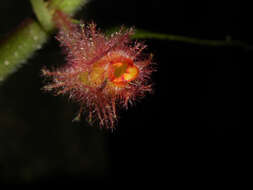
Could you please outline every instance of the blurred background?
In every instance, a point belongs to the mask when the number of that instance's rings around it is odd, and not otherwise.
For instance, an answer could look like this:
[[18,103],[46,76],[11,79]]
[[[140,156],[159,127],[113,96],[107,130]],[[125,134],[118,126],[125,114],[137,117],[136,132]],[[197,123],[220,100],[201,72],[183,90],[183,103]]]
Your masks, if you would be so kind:
[[[14,183],[18,184],[37,183],[63,183],[92,184],[96,182],[108,184],[115,183],[125,184],[135,182],[149,184],[169,184],[177,182],[192,183],[200,181],[222,181],[229,172],[232,176],[234,171],[240,168],[234,160],[240,152],[243,145],[244,134],[240,125],[240,68],[250,52],[240,48],[209,47],[176,42],[156,40],[144,40],[148,46],[146,53],[154,53],[154,60],[157,64],[157,72],[153,74],[154,88],[154,93],[132,107],[127,111],[121,111],[119,122],[114,132],[101,130],[96,126],[89,126],[84,119],[80,122],[71,122],[78,110],[78,106],[71,102],[65,97],[56,97],[42,92],[43,81],[39,74],[42,66],[64,65],[64,58],[56,40],[53,38],[13,75],[0,85],[0,184]],[[160,33],[166,33],[206,39],[212,39],[223,40],[228,37],[237,40],[242,40],[250,42],[246,35],[241,35],[240,2],[209,0],[201,2],[181,0],[177,1],[151,0],[144,1],[128,0],[92,0],[77,14],[76,18],[96,22],[98,26],[104,30],[113,26],[125,25]],[[29,1],[1,0],[0,7],[0,39],[15,28],[25,18],[34,17]]]

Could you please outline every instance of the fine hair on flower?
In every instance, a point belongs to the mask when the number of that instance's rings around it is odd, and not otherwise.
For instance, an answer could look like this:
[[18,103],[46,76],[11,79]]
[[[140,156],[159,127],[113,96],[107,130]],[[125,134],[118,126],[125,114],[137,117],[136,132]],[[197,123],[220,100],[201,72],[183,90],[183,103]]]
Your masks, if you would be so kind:
[[113,129],[117,120],[118,111],[122,108],[127,109],[129,104],[133,104],[137,100],[142,98],[148,93],[152,91],[151,73],[155,70],[153,68],[152,55],[146,55],[142,52],[147,46],[141,42],[133,42],[130,37],[134,32],[133,28],[127,29],[122,28],[117,32],[115,32],[108,36],[96,29],[96,23],[74,24],[69,17],[60,11],[55,11],[54,17],[54,21],[59,31],[56,37],[60,44],[66,57],[66,63],[61,67],[54,69],[50,69],[46,68],[42,69],[42,75],[48,79],[46,85],[42,88],[46,91],[51,91],[56,95],[65,94],[72,100],[78,103],[80,107],[78,118],[84,113],[87,119],[90,123],[98,123],[99,126],[109,129]]

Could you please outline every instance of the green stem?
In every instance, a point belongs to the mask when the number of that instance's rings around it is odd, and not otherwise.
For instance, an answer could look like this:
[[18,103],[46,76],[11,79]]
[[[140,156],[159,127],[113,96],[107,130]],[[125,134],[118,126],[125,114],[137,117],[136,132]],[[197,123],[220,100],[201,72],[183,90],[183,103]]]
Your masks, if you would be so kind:
[[71,16],[76,12],[81,9],[84,4],[87,3],[87,0],[51,0],[49,4],[49,7],[52,9],[58,9],[67,14],[71,15]]
[[17,70],[20,65],[20,63],[24,63],[32,54],[32,53],[40,48],[46,41],[48,36],[47,34],[36,21],[35,21],[31,19],[23,23],[17,31],[9,36],[7,40],[0,44],[0,81],[4,80],[8,75],[16,70]]
[[46,31],[52,31],[54,26],[52,19],[52,14],[48,8],[47,5],[47,3],[42,0],[30,0],[31,3],[34,11],[40,23]]
[[253,48],[249,45],[243,42],[235,40],[228,39],[224,40],[208,40],[196,38],[187,37],[178,35],[166,34],[156,33],[143,30],[139,29],[137,29],[136,28],[135,33],[132,37],[132,38],[137,39],[153,39],[166,40],[180,42],[189,43],[198,45],[213,46],[234,46],[249,49]]
[[42,0],[31,0],[32,5],[39,22],[39,23],[34,20],[30,19],[26,21],[13,33],[9,34],[5,40],[0,44],[0,82],[6,79],[8,75],[12,73],[18,69],[22,63],[26,62],[33,54],[37,50],[47,41],[49,34],[50,33],[45,31],[52,31],[53,27],[51,16],[54,10],[54,9],[58,9],[68,14],[72,15],[82,7],[88,0],[52,0],[45,4]]

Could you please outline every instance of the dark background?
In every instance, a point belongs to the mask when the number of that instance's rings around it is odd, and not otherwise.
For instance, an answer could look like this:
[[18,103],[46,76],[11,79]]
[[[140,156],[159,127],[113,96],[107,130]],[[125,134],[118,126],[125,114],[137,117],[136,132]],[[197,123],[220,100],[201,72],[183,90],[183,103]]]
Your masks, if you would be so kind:
[[[135,105],[127,111],[121,111],[119,124],[113,133],[90,126],[83,120],[79,123],[71,122],[78,110],[78,106],[70,102],[64,97],[55,97],[49,94],[42,93],[40,89],[43,85],[40,75],[40,67],[64,63],[64,59],[58,46],[58,42],[53,38],[27,62],[27,63],[0,86],[0,183],[70,183],[81,184],[114,183],[124,185],[134,182],[159,185],[164,184],[198,184],[202,182],[209,184],[221,181],[236,175],[240,167],[239,156],[243,146],[242,141],[245,135],[240,124],[240,70],[245,58],[251,53],[241,48],[227,48],[202,46],[183,43],[157,40],[145,40],[149,48],[145,51],[154,53],[154,60],[157,64],[157,72],[153,74],[154,88],[154,93]],[[124,0],[93,0],[78,13],[77,17],[89,21],[93,20],[103,29],[120,25],[133,26],[155,32],[166,33],[209,39],[218,39],[222,40],[229,36],[236,40],[250,40],[241,34],[240,2],[207,0],[202,2],[153,0],[144,1]],[[12,30],[26,17],[34,17],[28,1],[6,0],[1,2],[0,13],[1,24],[0,29],[0,37],[3,38],[6,33]]]

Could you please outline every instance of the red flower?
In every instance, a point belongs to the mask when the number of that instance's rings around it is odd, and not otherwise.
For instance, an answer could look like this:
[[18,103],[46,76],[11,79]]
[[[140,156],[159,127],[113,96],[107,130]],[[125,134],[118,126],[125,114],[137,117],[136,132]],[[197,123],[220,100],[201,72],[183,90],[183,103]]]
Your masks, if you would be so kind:
[[140,54],[146,46],[141,43],[132,43],[129,36],[133,34],[132,28],[126,31],[122,29],[108,37],[97,31],[94,22],[86,26],[82,25],[73,24],[67,16],[58,11],[55,13],[55,21],[60,31],[57,36],[58,40],[64,48],[67,58],[67,63],[61,68],[51,71],[44,69],[42,71],[43,75],[51,79],[51,83],[45,86],[43,90],[52,91],[57,95],[62,94],[68,94],[70,99],[80,103],[80,109],[79,116],[83,112],[84,106],[88,114],[88,120],[93,122],[96,117],[101,125],[113,129],[117,116],[117,112],[118,108],[123,107],[127,108],[128,104],[132,104],[137,99],[144,97],[147,92],[151,92],[150,76],[153,70],[151,66],[151,55],[145,58]]

